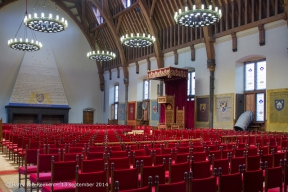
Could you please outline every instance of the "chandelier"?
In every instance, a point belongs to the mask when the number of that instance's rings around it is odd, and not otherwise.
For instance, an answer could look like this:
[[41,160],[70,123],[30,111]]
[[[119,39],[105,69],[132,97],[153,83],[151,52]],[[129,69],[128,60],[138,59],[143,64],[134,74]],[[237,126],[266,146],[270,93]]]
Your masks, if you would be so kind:
[[96,51],[89,52],[87,53],[87,57],[92,60],[101,61],[109,61],[115,58],[116,56],[116,54],[112,52],[107,51],[105,52],[106,51],[101,51],[97,50],[99,51],[94,52]]
[[135,37],[132,32],[130,36],[127,34],[121,37],[120,39],[121,43],[127,46],[132,47],[146,47],[152,45],[155,41],[156,40],[155,37],[149,34],[147,36],[144,32],[142,36],[137,33],[137,34]]
[[202,4],[201,9],[197,9],[195,4],[194,6],[193,4],[193,8],[192,10],[188,10],[188,7],[185,7],[185,11],[183,13],[181,8],[179,11],[175,13],[174,18],[177,24],[189,27],[198,27],[207,26],[214,23],[219,20],[222,16],[221,10],[217,8],[216,6],[214,10],[212,9],[212,5],[209,6],[209,9],[205,9],[204,4]]
[[[27,28],[28,27],[24,26],[24,39],[20,38],[18,39],[17,37],[18,33],[22,26],[23,22],[23,19],[18,29],[14,38],[15,39],[12,39],[8,40],[8,46],[13,49],[16,50],[32,52],[33,51],[37,51],[41,49],[42,47],[42,46],[41,42],[37,41],[36,36],[34,33],[34,31],[30,30],[32,35],[36,40],[35,41],[32,37],[31,41],[28,40],[27,35]],[[26,5],[26,9],[25,16],[27,16],[27,3]],[[26,0],[26,4],[27,2],[27,0]]]
[[21,37],[20,39],[14,38],[16,39],[12,39],[8,40],[8,46],[13,49],[16,50],[32,52],[33,51],[37,51],[41,49],[42,47],[42,46],[41,42],[36,41],[34,42],[33,38],[29,43],[29,40],[27,38],[24,40],[23,41]]
[[[57,16],[53,17],[53,14],[50,13],[45,15],[44,13],[40,13],[42,14],[38,16],[37,12],[33,14],[29,14],[25,16],[24,21],[25,25],[31,29],[36,31],[50,33],[55,33],[60,32],[66,30],[68,26],[68,22],[62,17],[60,20],[59,15],[55,15]],[[55,5],[57,11],[58,13],[58,9],[56,6],[56,2]],[[44,6],[45,8],[46,6],[46,0]],[[35,8],[36,7],[32,8],[35,9]]]

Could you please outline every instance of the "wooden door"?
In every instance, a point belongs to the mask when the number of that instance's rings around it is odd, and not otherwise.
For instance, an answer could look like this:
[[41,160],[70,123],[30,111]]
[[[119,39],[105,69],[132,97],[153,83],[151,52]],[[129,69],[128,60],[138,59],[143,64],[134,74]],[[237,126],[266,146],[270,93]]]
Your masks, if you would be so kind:
[[83,111],[83,124],[94,124],[94,111]]
[[249,111],[248,110],[253,112],[254,116],[255,114],[256,109],[255,106],[255,95],[254,93],[252,94],[246,94],[245,97],[245,111]]

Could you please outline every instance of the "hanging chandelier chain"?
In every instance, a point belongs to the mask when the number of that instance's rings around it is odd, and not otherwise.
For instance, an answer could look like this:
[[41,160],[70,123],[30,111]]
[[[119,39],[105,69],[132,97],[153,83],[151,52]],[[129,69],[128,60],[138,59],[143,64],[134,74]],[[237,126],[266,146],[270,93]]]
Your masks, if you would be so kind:
[[18,33],[20,30],[23,23],[23,20],[22,20],[20,25],[16,33],[15,38],[17,37]]

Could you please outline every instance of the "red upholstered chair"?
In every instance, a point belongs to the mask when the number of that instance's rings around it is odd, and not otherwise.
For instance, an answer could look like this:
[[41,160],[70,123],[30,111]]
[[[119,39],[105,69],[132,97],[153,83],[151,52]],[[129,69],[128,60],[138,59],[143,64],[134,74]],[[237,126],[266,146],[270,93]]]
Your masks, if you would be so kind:
[[193,160],[193,156],[192,158],[192,168],[193,174],[195,179],[207,178],[211,176],[210,166],[210,162],[208,161],[194,162]]
[[189,153],[184,153],[182,154],[176,154],[175,161],[175,163],[184,163],[188,161],[189,160],[190,161],[191,160],[190,155]]
[[57,191],[74,192],[76,187],[75,185],[75,181],[76,175],[75,173],[78,162],[76,161],[66,161],[54,162],[54,158],[52,155],[51,164],[51,173],[52,171],[50,185],[46,185],[42,187],[41,191],[44,192]]
[[[112,166],[114,166],[114,170],[123,169],[129,169],[130,167],[130,158],[128,157],[124,157],[122,158],[110,158],[108,162],[109,164],[113,164],[111,163],[115,164]],[[109,170],[111,170],[110,168]]]
[[267,162],[268,166],[268,168],[272,168],[273,166],[273,156],[274,155],[270,154],[263,155],[263,151],[261,149],[260,152],[261,162]]
[[[282,192],[282,181],[283,183],[282,177],[282,173],[283,167],[281,166],[270,168],[268,168],[268,162],[266,161],[264,166],[265,168],[265,192],[268,192],[268,189],[277,188],[279,187],[279,191]],[[282,165],[282,161],[281,159],[281,163]]]
[[245,155],[246,157],[246,170],[249,171],[259,170],[260,166],[261,158],[260,160],[260,155],[254,156],[247,156],[247,154]]
[[245,153],[246,149],[247,148],[243,148],[239,149],[239,148],[235,150],[235,157],[243,157]]
[[212,169],[213,171],[216,167],[217,171],[220,167],[221,169],[221,173],[224,175],[229,174],[230,170],[229,169],[229,160],[227,159],[214,159],[212,155]]
[[[218,192],[242,192],[242,173],[240,172],[232,174],[223,174],[222,176],[222,169],[220,166],[218,169],[219,184],[218,182]],[[242,170],[242,168],[239,169]]]
[[87,149],[87,153],[88,151],[91,152],[98,152],[105,153],[103,152],[108,151],[106,150],[108,149],[103,146],[89,146]]
[[[157,174],[155,177],[155,192],[176,192],[174,191],[188,192],[189,188],[188,179],[188,174],[186,171],[184,174],[184,181],[174,183],[164,184],[160,184],[159,181],[159,177]],[[183,176],[182,177],[183,179]]]
[[121,188],[126,190],[129,189],[133,189],[138,188],[138,166],[137,168],[129,169],[121,169],[115,170],[114,168],[114,164],[112,161],[111,166],[111,192],[114,192],[115,190],[115,181],[119,181],[117,182],[121,183]]
[[222,152],[219,150],[215,151],[210,151],[209,154],[211,157],[214,155],[214,159],[221,159],[222,157]]
[[[120,190],[120,192],[152,192],[152,179],[151,175],[148,179],[148,186],[143,187],[134,189],[126,190]],[[119,187],[120,189],[119,185],[120,185],[118,181],[115,181],[115,192],[119,192]]]
[[[178,147],[177,149],[177,153],[175,150],[175,153],[180,154],[186,153],[190,153],[190,148],[188,147]],[[192,148],[191,147],[191,149],[192,149]]]
[[108,148],[108,152],[115,151],[122,151],[122,150],[121,146],[111,146],[109,147]]
[[216,178],[215,176],[211,176],[206,178],[196,179],[192,176],[194,176],[194,174],[191,170],[189,173],[189,192],[217,192],[216,183]]
[[244,164],[243,169],[243,192],[250,192],[263,191],[263,170],[261,169],[256,170],[252,171],[246,171],[245,166]]
[[230,164],[230,174],[237,173],[239,172],[239,165],[243,166],[241,165],[246,164],[246,160],[245,157],[233,157],[232,159],[231,157]]
[[[27,181],[28,175],[30,175],[32,173],[36,173],[37,171],[37,149],[28,149],[28,144],[26,147],[25,157],[25,161],[24,166],[22,166],[18,168],[19,178],[19,189],[21,185],[21,180],[25,179],[24,180],[24,188],[26,192],[27,190]],[[40,150],[40,153],[44,153],[44,151]],[[21,175],[24,175],[24,178],[21,178]]]
[[110,158],[118,158],[127,157],[127,152],[125,151],[111,151],[110,154]]
[[202,146],[195,146],[194,144],[193,148],[193,152],[204,152],[204,147]]
[[169,162],[169,177],[168,182],[171,183],[181,182],[183,180],[182,175],[186,172],[188,173],[190,170],[190,161],[188,158],[187,162],[183,163],[172,164],[172,160],[170,157]]
[[153,179],[157,174],[159,177],[159,182],[160,184],[164,184],[165,182],[165,174],[166,160],[165,162],[164,160],[162,165],[150,166],[145,166],[143,165],[143,161],[141,161],[140,164],[140,173],[141,177],[140,182],[140,187],[142,187],[147,186],[148,182],[148,177],[151,176],[152,176]]
[[153,160],[151,156],[140,156],[134,157],[133,155],[133,167],[137,166],[136,165],[137,160],[139,162],[143,161],[145,167],[146,166],[152,166],[153,164]]
[[82,173],[93,172],[103,171],[104,170],[104,166],[106,162],[105,163],[104,159],[100,159],[86,160],[83,158],[81,158],[81,171]]
[[106,157],[104,152],[88,152],[87,157],[88,160],[97,159],[104,159],[102,158]]
[[273,167],[276,167],[281,166],[280,163],[281,159],[282,161],[283,163],[285,158],[285,153],[283,152],[275,152],[275,154],[273,150],[272,152],[273,158]]
[[[107,162],[104,167],[105,167],[104,170],[95,172],[84,172],[86,173],[80,172],[78,165],[77,167],[76,165],[76,192],[96,192],[94,191],[101,192],[107,192],[109,191],[108,176],[108,167]],[[82,185],[88,183],[93,185]]]
[[194,162],[197,162],[206,161],[206,153],[204,152],[193,152],[192,157],[194,157]]
[[224,158],[228,158],[228,154],[227,156],[228,153],[231,154],[229,153],[233,154],[234,152],[234,150],[232,149],[226,149],[228,150],[223,150],[221,156],[221,158],[226,159]]
[[249,147],[247,151],[248,151],[248,156],[254,156],[258,155],[257,152],[258,154],[258,149],[255,147]]
[[268,150],[268,146],[261,146],[263,147],[259,147],[259,151],[263,150],[262,151],[263,155],[264,155],[268,154],[269,148]]
[[131,150],[131,154],[133,154],[133,156],[145,156],[149,154],[146,154],[146,150],[142,149],[138,149],[140,150]]
[[60,152],[57,156],[57,154],[40,154],[39,148],[37,151],[37,173],[34,173],[30,174],[30,178],[29,178],[31,182],[30,188],[32,192],[32,183],[37,184],[37,191],[39,191],[39,184],[47,183],[51,181],[51,160],[52,156],[54,157],[54,161],[56,162],[60,160],[61,156]]
[[162,165],[163,163],[164,158],[166,162],[166,171],[170,170],[169,169],[169,164],[167,163],[170,157],[171,159],[172,157],[172,155],[168,154],[164,155],[155,155],[154,158],[154,165]]

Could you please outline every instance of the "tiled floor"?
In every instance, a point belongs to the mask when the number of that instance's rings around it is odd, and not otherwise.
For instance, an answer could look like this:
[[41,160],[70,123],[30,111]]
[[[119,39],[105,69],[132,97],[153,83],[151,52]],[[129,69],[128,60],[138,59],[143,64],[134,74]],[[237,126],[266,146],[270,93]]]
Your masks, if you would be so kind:
[[22,192],[25,190],[22,188],[18,188],[18,175],[17,168],[18,170],[18,165],[14,163],[11,159],[9,160],[8,156],[7,156],[1,152],[0,153],[0,192]]

